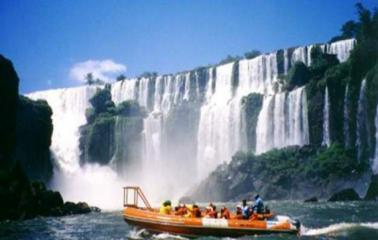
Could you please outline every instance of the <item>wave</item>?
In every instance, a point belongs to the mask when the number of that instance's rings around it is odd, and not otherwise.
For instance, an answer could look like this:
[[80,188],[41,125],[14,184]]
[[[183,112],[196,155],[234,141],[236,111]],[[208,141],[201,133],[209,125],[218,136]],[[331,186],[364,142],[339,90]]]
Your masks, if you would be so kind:
[[357,223],[346,223],[342,222],[344,223],[339,223],[330,225],[326,227],[313,229],[309,228],[307,228],[303,226],[301,231],[301,235],[308,236],[324,235],[331,234],[336,234],[343,231],[353,229],[360,228],[364,228],[377,229],[378,231],[378,222]]
[[189,239],[179,235],[174,235],[167,233],[152,234],[150,233],[145,229],[141,229],[133,228],[133,229],[129,231],[128,239],[133,240],[153,239],[161,239],[186,240]]

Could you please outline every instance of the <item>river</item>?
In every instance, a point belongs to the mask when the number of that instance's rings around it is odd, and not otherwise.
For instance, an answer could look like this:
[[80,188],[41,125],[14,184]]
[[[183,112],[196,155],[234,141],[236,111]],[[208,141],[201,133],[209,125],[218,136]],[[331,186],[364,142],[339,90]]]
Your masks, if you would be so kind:
[[[301,221],[302,227],[300,239],[378,239],[378,202],[344,202],[330,203],[326,202],[312,203],[308,203],[284,201],[269,201],[266,203],[273,211],[284,215],[288,215]],[[10,221],[0,223],[0,239],[41,239],[45,240],[52,239],[71,239],[75,240],[84,239],[184,239],[184,238],[167,234],[149,235],[142,230],[138,231],[131,226],[128,226],[123,220],[121,211],[104,211],[101,213],[92,213],[84,215],[78,215],[59,217],[38,218],[24,221]],[[282,235],[268,235],[266,236],[254,236],[251,238],[266,239],[298,239],[296,236]],[[218,203],[217,206],[225,205],[232,208],[235,204],[231,203],[222,204]],[[212,237],[206,237],[200,239],[217,239]],[[249,239],[252,237],[245,237],[239,239]]]

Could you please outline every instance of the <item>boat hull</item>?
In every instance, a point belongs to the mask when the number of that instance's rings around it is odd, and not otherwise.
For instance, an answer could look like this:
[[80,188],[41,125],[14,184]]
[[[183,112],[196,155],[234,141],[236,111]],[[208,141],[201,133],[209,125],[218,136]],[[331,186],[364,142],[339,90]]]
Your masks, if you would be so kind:
[[292,234],[298,234],[299,229],[295,228],[287,222],[284,222],[273,225],[264,220],[235,220],[215,219],[193,218],[188,218],[171,215],[165,215],[150,211],[130,208],[126,208],[124,211],[124,220],[129,224],[141,228],[146,229],[150,232],[157,233],[167,233],[176,234],[189,237],[206,236],[229,237],[237,237],[249,235],[255,235],[281,233]]

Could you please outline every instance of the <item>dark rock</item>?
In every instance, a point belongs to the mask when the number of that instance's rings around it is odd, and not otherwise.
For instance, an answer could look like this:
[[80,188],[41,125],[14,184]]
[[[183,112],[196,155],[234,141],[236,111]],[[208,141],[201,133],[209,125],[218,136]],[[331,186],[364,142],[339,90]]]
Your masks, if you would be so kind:
[[307,202],[305,203],[310,202],[318,202],[318,198],[314,196],[315,197],[312,197],[308,199],[304,200],[304,202]]
[[290,91],[294,89],[295,87],[299,87],[304,85],[309,81],[310,77],[310,72],[307,67],[303,62],[296,62],[292,68],[289,71],[286,77],[286,89]]
[[76,203],[70,202],[66,202],[62,208],[65,215],[66,214],[80,214],[87,213],[91,212],[91,209],[87,203],[83,202]]
[[16,124],[17,128],[16,130],[17,140],[15,145],[14,154],[15,157],[21,164],[28,177],[32,180],[36,180],[46,182],[48,182],[52,176],[53,172],[53,162],[50,151],[51,139],[53,129],[52,118],[52,111],[46,101],[42,100],[35,101],[20,95],[17,107],[17,120]]
[[378,175],[373,175],[371,179],[371,181],[368,190],[364,199],[365,200],[373,200],[378,201]]
[[337,201],[354,201],[361,200],[361,199],[354,189],[348,188],[350,189],[345,189],[334,194],[331,197],[328,201],[332,202]]
[[11,61],[7,59],[0,54],[0,121],[0,167],[8,167],[12,162],[11,156],[14,146],[16,139],[15,130],[16,132],[16,109],[18,97],[18,93],[19,79]]

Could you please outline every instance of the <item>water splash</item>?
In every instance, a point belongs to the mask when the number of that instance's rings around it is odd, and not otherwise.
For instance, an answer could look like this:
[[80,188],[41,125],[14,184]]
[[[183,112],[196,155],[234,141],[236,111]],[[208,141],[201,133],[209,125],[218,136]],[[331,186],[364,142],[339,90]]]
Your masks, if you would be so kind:
[[373,222],[369,223],[339,223],[330,225],[326,227],[314,229],[308,229],[304,227],[302,227],[301,235],[308,236],[328,235],[330,234],[335,235],[340,234],[351,229],[362,228],[378,229],[378,222]]

